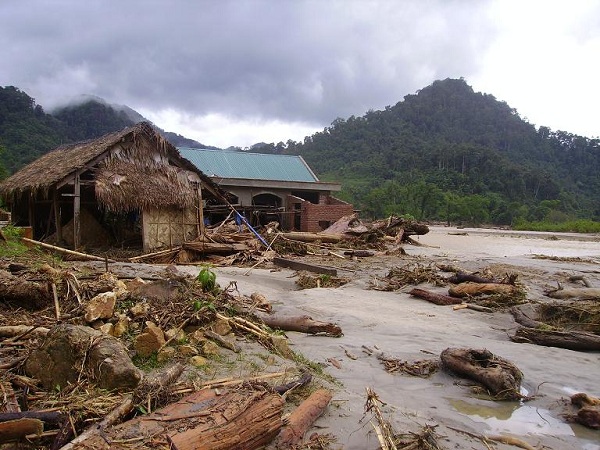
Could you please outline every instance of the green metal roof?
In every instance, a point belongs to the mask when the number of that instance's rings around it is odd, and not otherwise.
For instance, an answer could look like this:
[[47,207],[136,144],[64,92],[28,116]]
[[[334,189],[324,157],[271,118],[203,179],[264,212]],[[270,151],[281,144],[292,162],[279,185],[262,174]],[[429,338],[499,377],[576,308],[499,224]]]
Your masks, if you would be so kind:
[[319,180],[305,162],[301,156],[251,153],[243,151],[220,150],[189,148],[178,148],[181,155],[192,163],[205,174],[212,177],[248,179],[254,179],[278,181],[317,182]]

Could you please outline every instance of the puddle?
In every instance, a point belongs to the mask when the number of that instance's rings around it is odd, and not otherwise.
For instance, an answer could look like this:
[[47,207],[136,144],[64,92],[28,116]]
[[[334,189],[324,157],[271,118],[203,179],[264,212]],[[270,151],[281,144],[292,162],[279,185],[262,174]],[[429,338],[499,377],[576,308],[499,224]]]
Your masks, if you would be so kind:
[[447,399],[453,408],[460,413],[466,415],[475,422],[486,424],[489,428],[488,434],[498,434],[507,433],[519,435],[574,436],[582,440],[582,450],[600,450],[600,441],[597,431],[586,428],[578,424],[570,424],[565,422],[560,418],[554,417],[549,410],[517,402],[473,402],[457,399]]

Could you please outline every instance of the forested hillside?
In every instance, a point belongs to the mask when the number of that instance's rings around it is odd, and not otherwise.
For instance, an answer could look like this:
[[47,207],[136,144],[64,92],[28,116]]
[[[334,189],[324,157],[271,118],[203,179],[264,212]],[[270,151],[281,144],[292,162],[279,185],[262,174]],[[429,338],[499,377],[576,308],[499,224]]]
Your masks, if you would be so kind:
[[[0,179],[5,171],[11,173],[59,145],[96,138],[108,133],[120,130],[145,119],[131,108],[113,106],[98,98],[88,97],[75,105],[62,107],[49,114],[26,93],[13,86],[0,87]],[[205,145],[179,135],[158,129],[175,146],[205,147]]]
[[305,139],[303,143],[291,142],[261,146],[261,151],[302,155],[323,180],[338,180],[344,185],[341,197],[352,202],[368,216],[379,217],[395,214],[410,214],[419,219],[434,219],[454,222],[511,224],[518,220],[546,220],[559,221],[577,217],[600,219],[600,142],[561,131],[552,131],[545,127],[536,128],[522,119],[516,111],[491,95],[476,93],[462,78],[438,81],[382,111],[369,111],[363,116],[335,120],[331,126]]
[[[330,126],[300,142],[257,144],[252,151],[302,155],[322,180],[337,180],[344,186],[340,197],[353,203],[365,217],[383,217],[393,214],[409,214],[421,220],[438,220],[476,224],[482,223],[513,224],[519,221],[545,220],[555,222],[581,218],[600,220],[600,141],[542,127],[538,129],[521,118],[516,110],[488,94],[476,93],[462,78],[438,81],[382,111],[369,111],[363,117],[337,118]],[[108,132],[119,130],[140,120],[139,114],[124,106],[114,107],[99,99],[92,99],[48,114],[25,93],[14,87],[0,88],[0,178],[3,166],[10,173],[61,144],[98,137]],[[202,144],[179,135],[158,130],[176,146],[207,147]]]

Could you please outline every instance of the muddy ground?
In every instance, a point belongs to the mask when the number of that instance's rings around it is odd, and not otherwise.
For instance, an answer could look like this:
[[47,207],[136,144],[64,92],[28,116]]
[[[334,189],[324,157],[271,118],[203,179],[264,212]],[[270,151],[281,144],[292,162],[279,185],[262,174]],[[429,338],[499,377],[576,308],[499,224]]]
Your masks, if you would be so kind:
[[[318,320],[335,322],[343,329],[344,337],[334,338],[286,332],[293,349],[323,367],[322,384],[334,389],[334,398],[325,415],[316,422],[314,431],[333,434],[338,439],[332,448],[355,449],[376,449],[379,445],[364,409],[367,387],[372,388],[384,403],[382,411],[398,432],[420,432],[425,425],[435,426],[441,448],[484,449],[491,446],[477,437],[484,435],[507,435],[516,437],[536,448],[600,450],[600,432],[565,421],[564,414],[572,413],[568,398],[577,391],[599,396],[600,353],[583,352],[511,342],[510,337],[517,327],[511,315],[501,308],[492,314],[431,304],[406,294],[413,286],[390,292],[372,290],[392,268],[407,265],[453,265],[472,272],[477,271],[498,276],[514,272],[526,289],[528,303],[549,302],[543,292],[561,283],[568,286],[568,276],[582,275],[594,286],[600,287],[600,237],[596,235],[574,235],[550,233],[519,233],[496,230],[462,229],[434,227],[429,234],[416,238],[423,246],[405,245],[406,255],[343,259],[333,256],[306,256],[302,260],[338,268],[338,275],[349,279],[348,284],[335,288],[298,289],[296,272],[263,264],[253,269],[232,267],[216,268],[218,282],[222,287],[233,281],[241,294],[262,293],[269,299],[278,314],[307,314]],[[524,374],[523,394],[535,397],[528,402],[494,401],[473,391],[471,382],[440,371],[425,379],[386,371],[378,355],[407,361],[438,360],[441,352],[448,347],[484,348],[515,363]],[[163,270],[161,266],[117,263],[110,266],[111,271],[124,276],[147,275]],[[178,266],[180,271],[193,275],[198,273],[198,266]],[[448,287],[425,284],[421,287],[447,294]],[[496,449],[509,449],[511,445],[494,443]],[[101,270],[103,263],[84,263]]]

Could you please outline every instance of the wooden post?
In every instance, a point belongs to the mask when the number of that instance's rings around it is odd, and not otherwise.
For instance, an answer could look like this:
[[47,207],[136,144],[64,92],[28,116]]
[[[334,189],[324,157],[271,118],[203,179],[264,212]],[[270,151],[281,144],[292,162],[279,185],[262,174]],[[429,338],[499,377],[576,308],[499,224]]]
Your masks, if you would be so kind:
[[80,247],[81,243],[80,222],[80,212],[81,200],[80,195],[81,191],[80,180],[80,174],[76,173],[74,177],[74,216],[73,220],[74,228],[74,249],[76,250]]
[[35,225],[34,227],[35,219],[35,205],[34,194],[30,189],[29,193],[28,210],[28,214],[29,224],[31,227],[33,236],[35,236]]
[[199,227],[198,231],[199,235],[198,237],[204,236],[204,222],[203,205],[203,201],[201,187],[201,183],[199,183],[197,188],[198,196],[198,215]]
[[54,215],[56,234],[56,242],[60,245],[63,239],[62,232],[62,222],[60,209],[58,195],[58,191],[55,187],[53,194],[53,199]]

